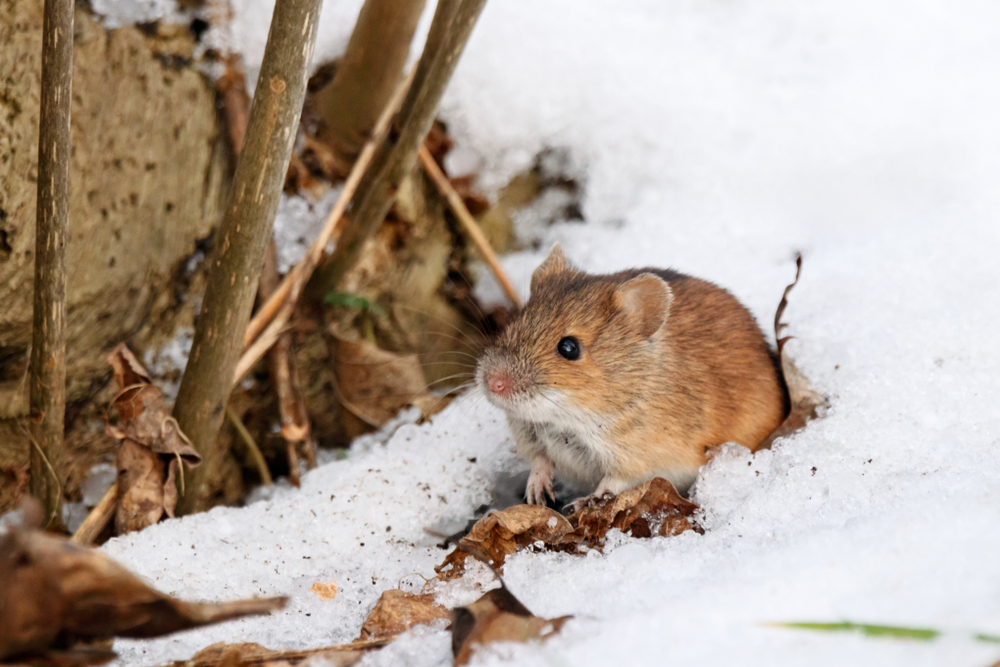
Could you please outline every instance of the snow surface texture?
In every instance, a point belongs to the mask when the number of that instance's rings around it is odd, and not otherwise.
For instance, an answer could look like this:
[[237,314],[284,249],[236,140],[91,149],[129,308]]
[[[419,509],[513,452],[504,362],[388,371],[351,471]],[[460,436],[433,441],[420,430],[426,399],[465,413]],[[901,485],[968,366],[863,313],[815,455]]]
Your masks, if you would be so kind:
[[[852,665],[943,665],[985,667],[1000,658],[1000,647],[971,640],[974,632],[1000,634],[1000,462],[1000,260],[1000,87],[1000,4],[973,1],[821,0],[816,2],[648,0],[612,5],[595,0],[489,2],[450,88],[442,113],[491,192],[549,147],[566,148],[587,183],[581,208],[587,223],[551,227],[545,243],[560,239],[573,262],[594,272],[646,264],[679,268],[729,287],[766,324],[793,270],[793,250],[805,252],[804,275],[787,312],[797,362],[832,402],[827,417],[757,456],[732,448],[702,471],[693,497],[703,508],[706,533],[651,540],[619,539],[604,555],[519,554],[505,568],[509,588],[539,616],[577,616],[546,645],[501,646],[477,657],[479,664],[629,664]],[[398,585],[417,587],[444,555],[429,533],[457,530],[495,489],[508,490],[522,473],[501,414],[473,395],[457,401],[427,426],[402,425],[386,445],[368,438],[348,456],[304,476],[302,490],[277,489],[270,500],[164,523],[107,544],[105,550],[167,592],[196,600],[290,593],[286,612],[148,642],[118,642],[124,665],[151,665],[185,657],[215,641],[255,641],[271,647],[316,646],[352,639],[381,591]],[[944,637],[929,643],[778,629],[769,622],[839,620],[943,629]],[[433,627],[414,631],[364,664],[450,665],[448,634]],[[258,0],[235,1],[237,35],[249,60],[260,57],[270,6]],[[347,21],[321,29],[319,53],[331,53],[345,42]],[[540,253],[507,257],[506,264],[523,289]],[[311,583],[332,580],[341,588],[336,600],[323,602],[307,591]],[[439,593],[453,602],[476,595],[473,589]]]

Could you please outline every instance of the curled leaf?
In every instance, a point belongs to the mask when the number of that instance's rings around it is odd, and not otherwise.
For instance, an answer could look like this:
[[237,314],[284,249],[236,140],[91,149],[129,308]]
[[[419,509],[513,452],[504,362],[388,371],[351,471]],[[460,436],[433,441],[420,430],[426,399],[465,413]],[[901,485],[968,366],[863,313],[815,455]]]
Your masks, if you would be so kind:
[[604,540],[608,531],[614,527],[634,537],[671,536],[693,529],[698,530],[692,517],[698,506],[680,495],[669,481],[662,478],[655,478],[637,487],[625,491],[613,497],[605,498],[585,507],[567,518],[575,528],[575,534],[579,539],[596,546]]
[[106,433],[121,441],[117,456],[119,498],[115,521],[118,534],[141,529],[160,520],[164,514],[172,517],[177,500],[176,478],[183,466],[194,468],[200,464],[201,456],[191,445],[170,413],[160,389],[151,383],[150,376],[127,347],[121,343],[107,357],[121,391],[111,404],[119,420],[107,422]]
[[535,616],[511,593],[501,581],[501,587],[489,591],[473,604],[453,610],[452,645],[455,666],[467,664],[476,648],[490,643],[503,641],[525,642],[533,640],[543,640],[559,631],[570,615],[553,619],[546,619]]
[[464,562],[470,554],[500,570],[506,557],[521,548],[539,542],[550,548],[571,548],[579,541],[570,522],[559,513],[549,508],[535,505],[518,505],[488,515],[476,523],[470,532],[459,541],[457,548],[448,555],[443,563],[435,568],[441,578],[452,579],[464,573]]
[[808,421],[818,416],[820,408],[826,405],[826,400],[813,386],[806,376],[797,368],[786,349],[786,344],[791,336],[782,336],[782,332],[788,325],[781,320],[788,303],[788,295],[797,284],[801,275],[802,257],[800,253],[796,257],[796,273],[793,282],[785,288],[774,318],[774,327],[783,381],[789,398],[789,413],[780,426],[755,449],[769,449],[774,441],[802,429]]

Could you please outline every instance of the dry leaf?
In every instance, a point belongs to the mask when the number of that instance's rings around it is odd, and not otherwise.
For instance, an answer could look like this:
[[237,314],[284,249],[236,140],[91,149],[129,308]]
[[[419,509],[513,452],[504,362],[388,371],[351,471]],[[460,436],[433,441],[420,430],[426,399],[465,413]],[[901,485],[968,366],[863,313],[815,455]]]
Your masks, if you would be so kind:
[[402,409],[419,401],[425,403],[427,383],[420,363],[415,355],[401,355],[378,348],[375,344],[360,338],[348,338],[349,334],[344,334],[334,329],[335,349],[335,372],[340,398],[348,410],[371,426],[379,427],[396,415]]
[[165,402],[161,390],[151,383],[148,373],[124,344],[119,344],[108,357],[121,393],[112,402],[120,420],[114,424],[109,421],[105,428],[108,434],[121,441],[117,456],[118,480],[118,504],[115,520],[117,534],[139,530],[160,520],[164,513],[172,517],[177,498],[175,479],[182,465],[193,468],[200,464],[201,457],[180,430]]
[[255,599],[216,604],[182,602],[151,589],[137,577],[98,551],[72,544],[66,539],[36,530],[16,527],[0,538],[0,658],[47,652],[50,647],[63,648],[71,642],[116,637],[148,638],[248,615],[268,613],[284,606],[285,598]]
[[318,582],[313,583],[310,588],[309,591],[318,597],[322,600],[333,600],[336,596],[338,592],[338,588],[335,581],[332,581],[324,583]]
[[455,609],[453,613],[452,632],[452,646],[455,666],[468,663],[476,647],[494,642],[505,641],[525,642],[536,639],[544,639],[559,631],[569,616],[552,619],[545,619],[534,616],[522,603],[512,595],[501,580],[501,587],[490,591],[470,605]]
[[609,529],[616,528],[635,537],[672,536],[692,529],[701,532],[701,528],[693,521],[693,515],[698,506],[681,496],[668,480],[655,478],[637,487],[593,502],[568,517],[546,507],[534,505],[517,505],[489,515],[476,522],[468,534],[461,538],[456,547],[435,570],[441,580],[451,580],[464,574],[466,560],[470,555],[501,571],[505,558],[526,546],[536,544],[547,550],[577,552],[581,543],[600,549]]
[[441,578],[452,579],[464,573],[464,561],[470,554],[500,570],[507,556],[514,553],[520,548],[540,541],[550,548],[565,548],[575,545],[578,540],[573,533],[574,529],[570,522],[559,513],[549,508],[535,505],[518,505],[488,515],[476,523],[468,534],[459,541],[457,548],[448,555],[443,563],[435,568]]
[[227,644],[222,642],[211,645],[200,651],[189,660],[182,662],[187,667],[245,667],[295,665],[315,659],[321,659],[325,667],[347,667],[354,664],[367,652],[385,645],[390,640],[372,640],[312,649],[294,649],[275,651],[254,643]]
[[451,619],[451,613],[448,609],[436,603],[434,594],[412,594],[394,588],[383,592],[379,600],[362,626],[360,636],[362,640],[393,637],[406,631],[416,625],[426,624],[440,618]]
[[815,390],[810,382],[795,365],[786,350],[786,343],[791,337],[782,337],[781,332],[788,325],[781,320],[788,303],[787,296],[798,282],[801,272],[802,258],[800,253],[796,258],[796,278],[785,289],[774,318],[774,327],[783,380],[789,397],[790,409],[789,414],[779,427],[755,449],[769,449],[775,440],[795,432],[804,427],[808,421],[817,417],[819,409],[826,404],[825,398]]
[[575,528],[575,536],[597,547],[605,538],[609,529],[616,528],[635,537],[672,536],[691,529],[698,530],[691,517],[698,506],[680,495],[669,481],[662,478],[655,478],[643,484],[612,497],[601,499],[571,515],[568,520]]

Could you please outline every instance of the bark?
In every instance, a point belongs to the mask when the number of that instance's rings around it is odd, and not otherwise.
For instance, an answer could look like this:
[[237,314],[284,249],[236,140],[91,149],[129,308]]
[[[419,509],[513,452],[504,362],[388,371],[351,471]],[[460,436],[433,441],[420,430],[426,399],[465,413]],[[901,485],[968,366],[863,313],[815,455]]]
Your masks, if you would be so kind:
[[218,247],[211,261],[209,279],[190,354],[174,410],[175,417],[204,459],[204,464],[193,472],[177,511],[182,514],[197,510],[202,499],[204,483],[223,456],[216,443],[256,291],[264,253],[272,233],[273,221],[296,135],[322,0],[286,0],[276,3],[259,79],[253,100],[245,143],[238,162],[225,218],[217,234]]
[[379,115],[390,99],[400,80],[416,27],[425,6],[425,0],[365,0],[344,55],[330,84],[316,93],[312,102],[318,121],[317,137],[333,151],[333,168],[341,176],[346,175],[369,137]]
[[44,11],[36,227],[33,336],[29,367],[30,381],[30,431],[33,444],[30,464],[32,493],[44,504],[47,526],[59,521],[62,491],[61,470],[65,413],[66,367],[66,333],[65,329],[66,273],[65,249],[68,216],[70,147],[70,111],[72,88],[74,4],[72,0],[46,0]]
[[358,259],[364,244],[373,234],[390,210],[402,179],[413,169],[419,148],[428,134],[443,93],[486,0],[439,0],[424,50],[418,63],[413,82],[385,142],[380,147],[366,176],[352,199],[350,215],[343,232],[326,268],[317,277],[317,288],[326,291],[333,290]]

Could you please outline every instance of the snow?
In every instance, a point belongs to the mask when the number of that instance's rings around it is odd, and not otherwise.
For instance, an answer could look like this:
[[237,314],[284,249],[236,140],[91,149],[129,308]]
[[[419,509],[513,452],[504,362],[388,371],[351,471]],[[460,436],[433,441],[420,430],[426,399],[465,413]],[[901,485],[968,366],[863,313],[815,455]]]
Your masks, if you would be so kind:
[[[576,616],[546,645],[500,646],[477,657],[477,664],[628,664],[855,665],[941,665],[984,667],[1000,658],[1000,647],[971,639],[974,632],[1000,634],[1000,531],[1000,344],[1000,124],[999,5],[980,1],[820,0],[816,2],[647,0],[616,6],[594,0],[488,3],[447,94],[442,112],[464,153],[460,163],[479,167],[482,185],[492,194],[545,149],[565,150],[583,185],[584,224],[563,222],[543,230],[545,245],[559,239],[572,261],[593,272],[644,264],[673,267],[716,281],[732,290],[766,324],[794,271],[793,252],[804,251],[804,272],[787,312],[795,359],[831,402],[826,417],[756,456],[732,447],[703,469],[694,492],[707,533],[644,541],[619,536],[602,555],[518,554],[505,567],[506,584],[539,616]],[[272,648],[318,646],[352,639],[382,591],[395,585],[414,590],[444,557],[437,535],[459,530],[492,495],[509,498],[525,478],[501,414],[473,393],[458,400],[427,425],[401,424],[304,476],[302,489],[280,488],[245,509],[220,508],[111,541],[104,550],[167,592],[195,600],[290,594],[287,611],[148,642],[117,642],[122,665],[152,665],[185,658],[214,641],[256,641]],[[840,620],[941,629],[943,637],[927,643],[777,628],[776,622]],[[364,664],[449,665],[448,633],[434,627],[415,630]],[[262,51],[270,5],[260,0],[234,2],[233,38],[251,67]],[[353,3],[327,3],[317,53],[333,54],[346,43]],[[438,598],[457,605],[490,585],[483,576],[437,590]],[[504,262],[523,292],[541,251],[511,255]],[[307,588],[333,579],[341,592],[323,602]]]

